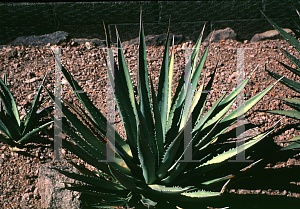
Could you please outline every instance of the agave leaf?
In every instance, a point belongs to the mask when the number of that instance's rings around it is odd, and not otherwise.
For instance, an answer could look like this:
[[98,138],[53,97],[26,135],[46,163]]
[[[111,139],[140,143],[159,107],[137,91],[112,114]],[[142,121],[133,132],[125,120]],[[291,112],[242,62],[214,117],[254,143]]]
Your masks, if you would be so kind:
[[154,206],[153,207],[157,205],[157,202],[155,202],[148,198],[146,198],[141,194],[140,194],[142,198],[141,200],[140,198],[140,202],[145,206],[149,208],[150,206]]
[[128,178],[128,176],[120,172],[116,169],[111,166],[109,166],[110,173],[114,176],[114,178],[118,180],[118,182],[119,182],[125,187],[131,191],[138,191],[139,189],[136,184],[133,180],[133,179]]
[[[184,70],[181,75],[181,77],[177,86],[175,94],[172,101],[171,110],[169,113],[166,130],[167,133],[171,128],[173,124],[174,126],[173,120],[178,121],[180,120],[178,118],[181,113],[181,108],[183,108],[183,104],[182,103],[184,99],[186,91],[185,92],[183,88],[185,76],[184,75]],[[188,62],[191,62],[191,59],[196,56],[196,49],[194,49],[191,58]],[[199,40],[198,38],[196,46],[200,45],[202,37],[202,35],[200,35]],[[169,144],[174,137],[172,136],[170,136],[167,142]],[[178,133],[178,131],[172,131],[172,133]],[[200,48],[198,47],[197,47],[195,48]]]
[[91,165],[97,168],[102,170],[103,172],[108,173],[110,172],[106,163],[101,162],[94,156],[93,156],[81,147],[77,145],[75,145],[71,143],[66,140],[63,139],[62,142],[63,147],[64,147],[86,162],[87,162]]
[[299,111],[285,110],[269,110],[271,111],[266,111],[267,113],[271,113],[280,115],[284,115],[289,117],[291,118],[300,119],[300,113]]
[[[298,92],[299,94],[300,92],[300,83],[294,81],[286,78],[285,77],[281,79],[283,80],[281,81],[279,81],[288,87]],[[278,79],[282,77],[283,76],[281,76],[266,69],[266,66],[265,69],[268,73],[271,76],[276,79]]]
[[201,184],[206,185],[215,184],[213,183],[219,182],[230,179],[234,177],[234,175],[227,175],[227,176],[219,178],[218,178],[211,180],[201,183]]
[[299,76],[300,76],[300,71],[298,69],[294,68],[291,67],[277,60],[280,64],[295,74]]
[[[205,84],[201,84],[201,85],[194,98],[193,101],[190,113],[192,113],[194,109],[198,103],[201,97],[204,85]],[[190,118],[190,115],[189,116]]]
[[201,198],[215,196],[219,196],[220,194],[220,192],[213,192],[201,190],[199,190],[195,192],[189,192],[180,194],[188,197],[197,198]]
[[155,122],[156,139],[157,151],[158,155],[157,156],[158,160],[157,158],[158,164],[157,163],[158,168],[160,166],[160,162],[163,156],[164,150],[165,135],[163,134],[162,125],[161,121],[160,114],[156,97],[153,85],[151,78],[150,79],[151,88],[152,96],[153,106]]
[[11,146],[16,145],[17,145],[14,141],[10,140],[12,139],[10,138],[5,135],[1,133],[0,134],[0,141]]
[[[167,145],[169,145],[176,136],[179,131],[180,131],[179,127],[180,123],[180,120],[182,120],[182,112],[184,107],[184,103],[182,101],[180,105],[179,104],[180,96],[185,93],[182,88],[183,83],[184,81],[184,75],[183,77],[184,71],[181,76],[182,76],[180,81],[179,82],[175,95],[176,95],[178,91],[179,96],[176,102],[175,101],[174,109],[172,109],[170,118],[175,121],[179,121],[179,123],[173,123],[169,124],[171,125],[169,132],[168,130],[167,139]],[[196,108],[194,112],[191,114],[193,114],[192,121],[193,119],[192,124],[194,124],[196,120],[194,119],[197,118],[198,118],[200,113],[199,107],[200,105],[203,110],[203,106],[202,106],[205,102],[207,95],[206,93],[206,96],[202,98],[195,108]],[[212,88],[211,87],[213,81],[213,78],[215,74],[215,70],[213,74],[212,73],[212,78],[208,83],[206,87],[206,89]],[[180,85],[182,87],[180,88],[178,88]],[[180,93],[179,90],[179,89],[181,89]],[[196,114],[197,116],[197,117],[195,116]],[[175,106],[178,105],[180,106]]]
[[298,99],[285,99],[275,98],[281,100],[284,102],[284,103],[300,112],[300,100]]
[[0,124],[0,131],[4,133],[5,135],[11,139],[12,139],[12,137],[9,130],[8,129],[3,122],[4,121],[1,117]]
[[227,151],[219,155],[208,161],[200,166],[201,167],[212,164],[216,164],[224,161],[227,160],[232,157],[235,156],[241,152],[245,151],[246,150],[250,147],[262,140],[265,137],[270,133],[264,134],[266,135],[261,134],[255,137],[251,140],[247,142],[243,145],[237,147]]
[[[105,137],[104,135],[106,134],[106,130],[104,130],[95,123],[80,107],[75,108],[75,107],[66,101],[67,100],[62,99],[62,101],[68,105],[77,115],[80,115],[81,119],[85,119],[83,120],[90,122],[88,123],[90,124],[86,123],[89,128],[97,137],[101,141],[105,143],[106,143]],[[118,132],[115,131],[115,138],[116,140],[115,147],[114,147],[119,155],[127,162],[132,160],[132,154],[129,145],[122,139],[118,133]],[[98,134],[97,131],[100,131],[101,135]],[[79,110],[80,108],[81,112]],[[109,139],[108,142],[110,142]]]
[[[214,139],[216,138],[226,130],[227,130],[227,128],[235,123],[234,118],[237,118],[241,116],[242,115],[238,114],[240,111],[238,109],[243,108],[245,113],[251,108],[266,94],[270,91],[279,80],[273,84],[271,85],[266,89],[252,98],[245,102],[245,104],[241,104],[237,109],[237,110],[233,111],[228,115],[220,122],[220,126],[221,126],[226,127],[223,129],[220,127],[221,131],[216,135],[215,135]],[[248,79],[247,79],[243,82],[246,83],[247,83]],[[203,130],[205,127],[204,125],[204,127]],[[224,100],[223,101],[224,103]]]
[[[116,90],[115,93],[117,104],[120,114],[126,133],[127,137],[127,141],[131,148],[132,153],[135,158],[137,157],[136,148],[136,120],[134,114],[133,107],[131,106],[130,99],[126,90],[124,87],[122,79],[119,71],[114,62],[114,68],[118,70],[115,71],[115,80],[116,80],[115,85]],[[112,55],[112,50],[108,49],[109,53],[111,53],[110,57],[114,57]]]
[[75,179],[79,181],[85,182],[85,183],[93,185],[98,187],[104,189],[115,191],[120,191],[125,190],[125,187],[117,183],[100,179],[99,177],[87,176],[82,175],[65,171],[54,168],[54,169],[70,178]]
[[[196,81],[193,83],[192,84],[192,88],[193,96],[191,97],[194,97],[194,93],[196,89],[199,78],[203,68],[204,63],[205,63],[208,51],[208,47],[207,47],[202,57],[201,56],[200,62],[194,74],[193,75],[192,81]],[[193,99],[191,108],[188,108],[190,112],[188,117],[190,117],[191,113],[192,113],[195,106],[200,98],[200,96],[198,96]],[[201,91],[199,92],[201,92],[203,88],[203,83],[200,87]],[[188,100],[187,104],[190,104],[188,99],[187,102]],[[200,94],[201,96],[201,93]]]
[[173,78],[174,62],[174,34],[173,36],[172,51],[171,58],[169,64],[169,85],[168,89],[169,91],[168,96],[168,100],[167,117],[167,122],[168,120],[169,114],[171,106],[172,92],[172,84]]
[[36,114],[38,107],[39,109],[40,104],[39,100],[43,84],[44,84],[47,74],[46,74],[38,91],[34,101],[31,109],[28,114],[29,114],[28,118],[27,116],[24,122],[24,128],[22,134],[23,135],[29,131],[29,129],[31,129],[33,124],[32,124],[37,118],[36,119],[37,114]]
[[293,46],[297,49],[298,52],[300,52],[300,44],[298,40],[288,33],[286,32],[280,27],[275,23],[272,21],[261,11],[261,12],[266,18],[270,23],[279,33],[279,34]]
[[169,40],[170,18],[169,20],[169,24],[166,41],[163,59],[162,65],[159,78],[158,89],[157,97],[158,105],[161,114],[161,118],[163,133],[165,136],[166,131],[168,107],[168,103],[169,85],[168,83],[169,79],[168,65],[169,53]]
[[115,197],[114,199],[110,198],[109,199],[111,200],[106,200],[108,199],[106,196],[105,201],[106,202],[99,202],[86,205],[91,208],[97,208],[110,209],[114,208],[118,206],[122,206],[124,207],[126,206],[126,202],[125,198],[121,198]]
[[[86,140],[94,149],[99,151],[100,152],[96,155],[99,156],[99,155],[104,157],[102,158],[105,159],[106,155],[106,148],[95,136],[87,127],[82,125],[82,122],[78,119],[76,115],[71,112],[65,105],[61,104],[61,107],[58,107],[57,103],[56,106],[57,108],[61,108],[61,112],[65,115],[73,126]],[[56,103],[55,99],[51,92],[46,89],[52,100]]]
[[[186,122],[188,118],[188,117],[191,113],[192,100],[194,96],[195,89],[196,89],[201,72],[207,56],[208,50],[209,47],[207,47],[201,59],[195,72],[192,77],[192,79],[187,81],[188,85],[187,86],[187,90],[185,101],[184,111],[183,114],[183,118],[181,121],[181,125],[179,129],[181,129]],[[190,84],[191,81],[195,81],[192,83],[192,87]],[[196,61],[193,62],[196,63]],[[198,48],[197,50],[199,50]]]
[[78,171],[82,174],[86,176],[98,177],[96,174],[84,166],[77,165],[77,163],[74,163],[71,159],[69,163]]
[[157,159],[154,158],[155,155],[153,153],[148,142],[149,137],[147,128],[145,120],[140,110],[138,109],[137,108],[138,116],[139,116],[138,131],[137,135],[138,139],[137,140],[138,154],[143,172],[143,174],[146,184],[152,184],[156,179],[155,174],[155,170]]
[[117,30],[116,28],[116,32],[118,41],[118,57],[119,67],[119,71],[121,75],[120,77],[124,79],[125,79],[124,86],[126,88],[126,92],[128,92],[130,101],[134,111],[134,113],[136,117],[136,122],[138,119],[138,118],[136,110],[134,93],[133,86],[128,67],[125,60],[122,46],[121,41]]
[[66,189],[76,191],[83,193],[97,196],[102,197],[104,197],[109,196],[109,197],[113,196],[117,196],[117,194],[113,192],[103,192],[103,190],[101,187],[101,191],[99,188],[92,186],[84,185],[80,185],[82,186],[76,186],[70,187],[66,186],[66,187],[62,189]]
[[[62,68],[61,70],[64,76],[72,88],[75,93],[77,97],[80,101],[85,109],[87,110],[95,122],[101,127],[105,127],[107,126],[107,123],[106,125],[107,120],[99,110],[95,106],[90,100],[87,95],[73,78],[69,72],[62,66]],[[83,93],[78,93],[81,92]],[[110,125],[109,123],[108,124],[109,125]]]
[[1,78],[0,81],[0,87],[3,92],[3,94],[0,90],[0,97],[5,108],[6,113],[7,113],[10,118],[11,123],[14,125],[15,131],[17,131],[20,136],[21,132],[20,127],[21,124],[19,115],[17,107],[13,97],[11,93],[7,87],[3,82]]
[[163,159],[158,171],[156,173],[159,179],[162,179],[165,175],[174,161],[181,141],[182,141],[184,134],[185,127],[186,127],[191,124],[191,119],[186,125],[179,133],[171,143],[168,147],[163,157]]
[[[200,98],[196,105],[195,106],[191,114],[192,114],[192,124],[194,124],[194,125],[193,129],[195,127],[200,119],[206,103],[206,99],[208,95],[208,93],[203,93],[201,92]],[[210,79],[208,83],[205,88],[206,91],[209,91],[211,89],[213,82],[217,66],[216,64],[216,66],[213,73],[210,77]],[[203,85],[206,78],[206,71],[205,69],[204,77],[202,82],[202,86]]]
[[153,184],[152,185],[148,185],[151,189],[162,193],[173,194],[179,194],[186,191],[191,189],[192,187],[190,186],[182,188],[180,187],[167,187],[163,185]]
[[296,136],[289,140],[289,141],[293,142],[291,144],[281,149],[281,150],[285,150],[296,149],[300,148],[300,135]]
[[[199,52],[200,46],[203,36],[206,24],[207,23],[205,23],[202,30],[200,35],[195,46],[195,50],[194,48],[191,58],[193,63],[192,70],[192,74],[193,76],[196,68],[195,67],[196,65]],[[201,61],[200,62],[201,64]],[[199,65],[198,66],[199,68]],[[201,68],[202,70],[202,67]]]
[[227,107],[222,110],[224,111],[218,112],[220,111],[215,111],[217,107],[222,100],[226,94],[227,93],[224,93],[213,106],[201,119],[197,124],[194,129],[193,132],[195,132],[200,129],[200,128],[204,126],[204,124],[207,124],[209,118],[212,118],[210,119],[211,121],[214,117],[214,122],[210,124],[213,124],[218,120],[225,114],[226,114],[228,109],[229,109],[231,105],[234,101],[231,102]]
[[47,123],[46,123],[39,127],[34,129],[34,130],[31,131],[26,134],[19,140],[18,139],[18,143],[21,143],[25,141],[25,140],[30,138],[38,133],[38,132],[43,130],[43,128],[47,127],[49,125],[53,122],[55,121],[51,121]]
[[[289,53],[284,49],[278,46],[285,56],[294,64],[295,64],[298,69],[300,69],[300,60],[299,60],[294,56]],[[298,74],[299,76],[300,72],[299,70],[295,70],[297,71],[297,76]]]
[[[69,148],[71,152],[72,152],[77,155],[81,158],[83,158],[82,153],[82,152],[89,155],[92,154],[97,160],[95,161],[105,160],[106,156],[100,153],[92,146],[87,142],[89,141],[84,140],[78,135],[75,132],[66,122],[63,117],[62,126],[62,131],[75,142],[78,146],[77,147],[81,150],[75,150],[68,144],[66,145],[68,150]],[[120,156],[116,154],[116,161],[114,162],[110,162],[111,165],[116,167],[126,174],[131,174],[131,170],[127,167],[123,161],[120,162]],[[108,172],[108,168],[104,169],[105,172]],[[50,115],[52,119],[53,121],[54,119],[53,115]],[[132,165],[126,161],[124,162],[127,162],[130,167]],[[137,172],[134,168],[133,171]],[[79,151],[80,157],[78,154]],[[90,160],[91,161],[86,161],[88,162],[92,161]],[[120,146],[119,149],[121,149]]]
[[144,31],[142,21],[142,10],[140,10],[140,25],[139,46],[139,60],[138,64],[139,84],[140,92],[139,96],[140,102],[139,104],[141,112],[145,119],[147,124],[148,130],[148,135],[150,136],[150,140],[148,142],[151,148],[156,156],[156,152],[154,136],[154,128],[153,115],[151,101],[150,97],[149,80],[147,65],[147,58],[145,40],[144,35]]
[[230,178],[223,186],[220,192],[212,192],[201,190],[202,191],[198,190],[197,192],[189,192],[183,193],[180,195],[188,196],[186,197],[199,198],[214,196],[217,196],[221,194],[225,191],[225,187],[226,187],[230,180]]
[[[174,181],[184,170],[188,164],[185,162],[179,162],[182,158],[183,157],[185,152],[186,152],[187,148],[186,148],[179,158],[172,166],[168,171],[173,170],[170,174],[169,176],[162,180],[166,183],[169,183]],[[222,118],[214,125],[214,126],[206,136],[205,136],[203,141],[207,141],[207,139],[211,139],[211,137],[214,133],[216,130],[217,125],[219,124]],[[212,140],[206,144],[206,145],[202,147],[203,149],[208,146],[208,145],[212,143],[213,140]],[[192,157],[193,157],[201,150],[197,150],[197,151],[192,153]],[[196,137],[194,137],[189,143],[189,144],[194,141]]]
[[248,149],[259,142],[260,141],[272,132],[274,129],[267,132],[258,135],[249,140],[245,144],[235,148],[233,148],[223,153],[216,156],[209,160],[205,163],[197,167],[192,169],[189,171],[182,174],[179,178],[182,179],[186,179],[190,178],[195,175],[199,176],[211,170],[216,169],[224,164],[229,159],[235,156],[239,153]]
[[133,105],[135,99],[133,93],[133,89],[131,79],[129,73],[128,68],[125,61],[121,43],[119,36],[118,36],[118,51],[119,69],[116,65],[113,58],[112,49],[108,47],[109,58],[112,58],[108,64],[106,61],[107,66],[112,65],[109,69],[115,69],[115,80],[116,81],[112,80],[113,76],[110,72],[111,70],[108,69],[110,81],[111,84],[115,83],[115,95],[122,122],[126,132],[127,137],[127,141],[131,148],[132,153],[135,159],[137,159],[136,134],[136,122],[137,118],[136,111],[136,107],[134,103]]

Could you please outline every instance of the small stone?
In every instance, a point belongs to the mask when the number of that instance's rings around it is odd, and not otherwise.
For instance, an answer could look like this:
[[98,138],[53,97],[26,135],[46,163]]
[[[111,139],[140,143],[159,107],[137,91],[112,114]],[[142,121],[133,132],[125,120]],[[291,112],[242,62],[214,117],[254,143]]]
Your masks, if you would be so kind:
[[39,193],[38,188],[35,188],[33,193],[33,197],[36,199],[40,198],[40,197]]
[[30,197],[30,193],[25,193],[22,198],[21,200],[22,202],[26,202],[29,201]]
[[9,59],[17,57],[17,50],[14,48],[12,48],[6,52],[6,57]]

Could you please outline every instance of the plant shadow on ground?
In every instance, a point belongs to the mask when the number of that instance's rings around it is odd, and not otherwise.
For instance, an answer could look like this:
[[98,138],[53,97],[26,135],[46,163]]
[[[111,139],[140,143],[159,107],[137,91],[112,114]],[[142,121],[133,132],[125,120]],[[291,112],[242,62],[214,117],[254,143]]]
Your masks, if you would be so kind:
[[[217,197],[209,197],[193,202],[188,202],[184,203],[175,201],[167,204],[166,200],[161,202],[162,205],[158,205],[154,208],[175,208],[178,206],[185,209],[202,208],[228,208],[232,209],[249,208],[298,208],[297,204],[300,198],[288,197],[285,195],[248,194],[239,194],[229,193],[230,189],[262,190],[270,190],[289,191],[294,192],[299,191],[299,186],[289,183],[295,181],[299,178],[300,166],[293,165],[275,169],[273,168],[267,169],[265,168],[268,164],[275,165],[280,162],[286,162],[289,158],[293,158],[294,155],[298,153],[297,150],[292,150],[280,151],[281,147],[274,142],[274,137],[281,135],[286,131],[297,126],[296,130],[300,130],[300,123],[284,126],[271,133],[263,140],[252,148],[246,151],[246,156],[250,155],[254,162],[262,158],[263,158],[263,161],[259,162],[249,169],[243,172],[234,173],[237,178],[233,178],[226,188],[226,192]],[[250,162],[235,162],[220,167],[220,173],[227,173],[237,167],[244,167],[252,163]],[[97,196],[83,194],[81,197],[82,204],[84,209],[84,202],[96,202],[99,200]],[[236,138],[236,127],[230,131],[221,135],[220,137],[232,138]],[[257,127],[262,127],[264,123],[257,125],[250,123],[245,125],[245,130]],[[219,192],[222,189],[223,183],[214,189]],[[194,178],[196,186],[197,179],[204,177],[204,176],[195,176]],[[206,176],[217,175],[213,172],[207,172]],[[140,203],[137,208],[147,208]],[[140,201],[136,197],[133,201],[137,202]],[[205,189],[202,184],[203,189]]]

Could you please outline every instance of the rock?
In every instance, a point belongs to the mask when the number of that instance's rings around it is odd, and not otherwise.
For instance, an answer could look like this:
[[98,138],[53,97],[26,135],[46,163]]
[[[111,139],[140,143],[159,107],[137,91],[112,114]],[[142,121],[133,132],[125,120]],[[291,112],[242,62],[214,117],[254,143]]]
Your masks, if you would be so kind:
[[105,47],[106,45],[105,40],[101,40],[97,38],[90,39],[82,38],[72,38],[71,40],[70,38],[71,45],[75,46],[81,44],[87,44],[85,43],[89,42],[89,44],[96,46]]
[[6,57],[9,59],[18,57],[17,56],[17,50],[14,48],[12,48],[6,52]]
[[32,195],[32,193],[25,193],[23,196],[21,201],[24,202],[30,201],[29,200]]
[[73,183],[78,183],[73,180],[61,174],[52,168],[58,168],[58,169],[70,172],[76,172],[75,168],[59,163],[50,162],[52,163],[45,164],[40,167],[38,180],[37,189],[41,198],[41,208],[80,208],[81,201],[79,199],[80,194],[79,192],[63,189],[65,186],[64,182]]
[[[211,38],[211,42],[217,42],[217,43],[221,41],[219,40],[225,40],[229,39],[236,40],[236,34],[233,29],[232,29],[228,27],[227,28],[218,30],[215,31],[210,33],[206,38],[204,41],[205,42],[209,42],[210,38]],[[210,37],[212,36],[212,38]]]
[[[255,34],[252,38],[250,42],[252,43],[253,42],[261,41],[267,39],[284,39],[278,32],[277,30],[270,30],[268,31],[267,31],[263,33]],[[285,28],[286,29],[282,29],[285,31],[290,34],[290,35],[295,36],[295,34],[291,29]]]
[[[145,36],[145,40],[146,46],[160,46],[165,45],[167,34],[163,34],[159,35],[149,35]],[[174,44],[176,45],[180,44],[185,41],[189,41],[189,38],[182,35],[174,35]],[[125,46],[132,45],[138,45],[139,43],[139,38],[134,38],[136,39],[131,39],[133,40],[123,42],[124,47]],[[170,34],[169,38],[170,40],[170,44],[172,44],[173,36],[173,34]]]
[[94,49],[94,43],[92,42],[86,42],[85,45],[88,50],[92,49],[93,47]]
[[39,36],[31,35],[33,36],[23,36],[19,37],[9,44],[9,45],[14,46],[26,45],[27,47],[28,45],[35,46],[45,46],[49,43],[52,45],[56,44],[57,45],[61,44],[63,42],[67,42],[68,38],[68,33],[63,31],[57,31],[51,34],[47,34]]
[[24,81],[24,83],[32,83],[33,82],[42,80],[42,76],[40,77],[35,77],[28,80]]
[[33,197],[37,199],[41,197],[40,196],[39,193],[38,188],[35,188],[34,192],[33,193]]

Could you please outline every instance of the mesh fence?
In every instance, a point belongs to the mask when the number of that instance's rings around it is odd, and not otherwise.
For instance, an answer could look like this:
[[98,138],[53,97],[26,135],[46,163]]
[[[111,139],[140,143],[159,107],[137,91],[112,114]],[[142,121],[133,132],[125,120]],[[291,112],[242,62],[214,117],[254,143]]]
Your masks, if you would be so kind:
[[207,26],[204,36],[207,36],[211,31],[228,27],[232,28],[237,34],[237,39],[240,40],[250,39],[256,33],[262,32],[273,29],[266,19],[260,12],[262,11],[282,27],[294,29],[295,25],[291,18],[297,18],[296,12],[292,12],[297,5],[297,0],[276,1],[270,0],[251,1],[246,1],[172,1],[115,2],[63,3],[5,3],[0,4],[0,25],[1,29],[0,40],[0,45],[5,45],[12,41],[19,36],[41,35],[58,31],[65,31],[69,33],[70,37],[79,38],[95,38],[104,39],[103,19],[110,29],[113,40],[115,40],[115,33],[114,26],[116,25],[121,36],[122,41],[126,41],[138,37],[139,19],[139,10],[142,5],[143,11],[143,20],[145,28],[145,35],[152,35],[166,33],[169,18],[171,15],[171,32],[175,34],[181,34],[195,41],[198,37],[205,22],[207,22]]

